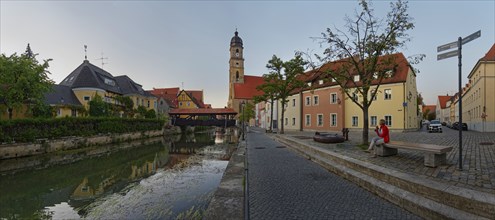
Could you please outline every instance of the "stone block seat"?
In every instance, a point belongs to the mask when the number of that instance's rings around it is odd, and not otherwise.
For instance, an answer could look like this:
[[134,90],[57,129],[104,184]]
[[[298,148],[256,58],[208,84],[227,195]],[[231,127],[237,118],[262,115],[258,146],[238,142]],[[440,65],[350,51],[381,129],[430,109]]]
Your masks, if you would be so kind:
[[396,141],[389,141],[391,142],[381,145],[377,145],[376,150],[376,154],[379,156],[387,156],[396,155],[399,149],[404,149],[411,150],[420,151],[424,152],[424,165],[428,167],[436,167],[446,163],[446,153],[454,149],[450,146],[446,146],[430,144],[415,143]]

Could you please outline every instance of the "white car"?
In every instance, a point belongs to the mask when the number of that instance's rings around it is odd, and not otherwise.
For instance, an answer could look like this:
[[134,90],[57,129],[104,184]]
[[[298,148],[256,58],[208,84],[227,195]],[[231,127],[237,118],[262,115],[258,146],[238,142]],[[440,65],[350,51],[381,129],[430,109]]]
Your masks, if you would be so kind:
[[427,128],[429,133],[434,132],[438,132],[442,133],[442,125],[440,121],[438,120],[431,120]]

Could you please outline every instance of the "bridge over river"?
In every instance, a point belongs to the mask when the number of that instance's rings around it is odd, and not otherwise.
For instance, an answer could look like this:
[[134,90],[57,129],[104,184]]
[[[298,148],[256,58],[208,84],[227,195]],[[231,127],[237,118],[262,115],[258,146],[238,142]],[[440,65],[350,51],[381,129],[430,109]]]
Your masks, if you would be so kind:
[[174,109],[170,110],[169,115],[171,117],[171,121],[172,125],[177,126],[208,126],[227,127],[231,127],[236,125],[236,121],[234,117],[238,114],[232,108],[212,108],[208,109],[200,108],[198,109]]

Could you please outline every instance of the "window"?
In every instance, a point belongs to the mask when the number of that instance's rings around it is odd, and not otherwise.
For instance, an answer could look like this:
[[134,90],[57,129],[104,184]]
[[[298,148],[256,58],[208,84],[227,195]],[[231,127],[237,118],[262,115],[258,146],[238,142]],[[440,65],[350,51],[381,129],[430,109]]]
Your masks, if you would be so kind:
[[356,116],[352,116],[352,125],[353,127],[357,127],[358,125],[358,117]]
[[181,102],[179,102],[179,106],[182,106],[184,104]]
[[322,85],[324,81],[323,80],[319,80],[319,85]]
[[77,115],[77,110],[75,109],[71,109],[71,115],[72,117],[76,117]]
[[312,125],[311,124],[311,117],[308,113],[306,116],[306,118],[305,125],[308,126]]
[[312,84],[313,83],[309,82],[307,84],[310,88]]
[[236,80],[240,79],[239,78],[239,73],[240,72],[236,71]]
[[294,118],[292,118],[292,125],[294,126],[296,123],[296,119]]
[[314,105],[318,105],[319,103],[319,96],[315,96],[313,97]]
[[139,105],[139,98],[136,98],[136,104]]
[[337,81],[333,78],[332,77],[332,82],[336,82]]
[[385,116],[385,125],[390,126],[392,126],[392,116]]
[[331,114],[330,126],[331,125],[333,127],[337,126],[337,114]]
[[360,76],[359,75],[355,75],[354,78],[355,83],[356,82],[360,80]]
[[371,116],[370,120],[371,122],[370,121],[370,126],[375,127],[373,126],[377,126],[377,116]]
[[186,106],[190,106],[190,102],[185,103],[188,105]]
[[318,114],[317,117],[317,126],[323,126],[323,115],[322,114]]
[[90,101],[90,96],[85,96],[83,97],[84,101]]
[[115,86],[115,81],[112,80],[107,78],[104,78],[104,83],[111,86]]
[[292,106],[294,107],[296,104],[296,100],[294,99],[292,99]]
[[391,89],[385,89],[384,91],[385,95],[384,99],[386,100],[390,100],[392,96]]
[[285,118],[285,125],[288,125],[288,118]]
[[332,97],[330,99],[330,103],[333,104],[337,103],[337,94],[336,93],[332,93],[330,97]]
[[150,101],[148,99],[147,104],[148,109],[150,106]]
[[160,101],[160,105],[163,105],[163,101],[164,100]]
[[357,93],[353,93],[353,100],[358,101],[358,97]]
[[307,97],[306,98],[306,106],[310,106],[311,104],[311,97],[309,96]]
[[374,97],[373,95],[375,92],[375,90],[371,90],[370,95],[371,98],[372,96],[372,100],[375,101],[377,100],[376,93]]
[[63,109],[59,108],[57,110],[57,115],[60,116],[61,116],[62,112],[62,110]]

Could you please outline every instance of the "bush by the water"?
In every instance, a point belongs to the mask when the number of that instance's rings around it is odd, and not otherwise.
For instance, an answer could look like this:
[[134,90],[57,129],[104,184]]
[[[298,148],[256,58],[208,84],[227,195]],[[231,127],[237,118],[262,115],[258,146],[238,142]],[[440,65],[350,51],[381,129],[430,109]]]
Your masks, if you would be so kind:
[[133,132],[139,132],[155,130],[161,130],[164,124],[164,120],[154,119],[139,119],[117,118],[87,118],[65,117],[67,118],[45,119],[31,119],[1,120],[0,123],[0,143],[21,142],[31,142],[37,139],[41,139],[46,138],[51,139],[69,136],[88,136],[100,134],[117,133],[117,134]]

